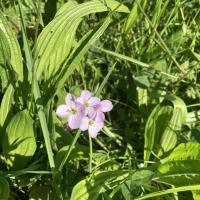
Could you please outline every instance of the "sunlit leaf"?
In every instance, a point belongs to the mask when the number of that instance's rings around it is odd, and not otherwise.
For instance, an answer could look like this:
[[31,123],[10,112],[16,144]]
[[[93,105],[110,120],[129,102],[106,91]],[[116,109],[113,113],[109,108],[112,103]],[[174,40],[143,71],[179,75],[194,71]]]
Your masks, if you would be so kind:
[[127,172],[123,171],[112,171],[108,172],[102,172],[89,178],[85,179],[81,181],[75,185],[72,191],[71,200],[96,200],[102,191],[104,185],[110,181],[118,181],[122,179],[123,180],[128,174]]
[[[41,75],[43,71],[47,80],[53,75],[55,75],[61,65],[68,55],[72,47],[74,40],[76,30],[83,17],[89,14],[94,13],[103,12],[116,9],[117,11],[121,9],[121,7],[124,11],[126,7],[119,4],[119,3],[112,0],[111,5],[113,7],[109,7],[110,1],[107,5],[100,1],[96,0],[90,1],[85,3],[71,6],[70,7],[66,6],[62,8],[53,20],[47,25],[39,36],[35,49],[34,64],[34,69],[38,79]],[[119,7],[117,10],[117,6]]]
[[177,142],[177,137],[178,131],[180,131],[182,127],[186,120],[187,115],[187,111],[186,106],[182,99],[176,96],[167,96],[165,100],[162,104],[157,105],[152,112],[149,117],[145,127],[145,141],[144,158],[145,160],[149,160],[151,152],[152,151],[156,152],[159,156],[163,155],[163,153],[167,152],[175,147],[175,146]]
[[23,81],[23,70],[22,57],[20,47],[16,38],[7,20],[3,15],[4,14],[0,13],[0,28],[3,32],[4,33],[9,45],[9,50],[11,54],[11,58],[10,63],[14,70],[18,75],[18,77],[20,81]]
[[15,170],[20,169],[26,166],[28,162],[34,154],[36,149],[36,143],[33,126],[33,121],[26,110],[19,112],[12,118],[6,129],[6,134],[3,139],[3,153],[6,164],[10,167]]
[[0,126],[3,126],[7,116],[10,110],[13,99],[14,89],[12,85],[10,84],[5,93],[2,100],[0,110]]

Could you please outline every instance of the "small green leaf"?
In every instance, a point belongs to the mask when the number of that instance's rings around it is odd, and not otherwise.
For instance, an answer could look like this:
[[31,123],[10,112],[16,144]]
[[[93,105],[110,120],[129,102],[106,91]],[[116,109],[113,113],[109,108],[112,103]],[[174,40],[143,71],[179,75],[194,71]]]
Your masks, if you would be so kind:
[[135,2],[131,11],[124,24],[123,28],[125,33],[129,32],[134,26],[136,23],[137,18],[138,20],[138,12],[139,14],[138,9],[138,4],[141,4],[142,0],[138,0],[138,2]]
[[141,171],[137,171],[132,175],[130,176],[129,180],[128,180],[121,185],[122,193],[124,197],[126,200],[130,200],[134,199],[134,197],[138,196],[140,191],[138,187],[149,183],[152,178],[154,173],[152,171],[148,170],[139,170]]
[[33,121],[26,110],[25,110],[16,114],[12,119],[8,125],[6,129],[6,134],[3,139],[3,156],[4,154],[6,164],[10,167],[15,170],[20,169],[26,166],[28,162],[34,154],[36,149],[36,143],[33,126]]

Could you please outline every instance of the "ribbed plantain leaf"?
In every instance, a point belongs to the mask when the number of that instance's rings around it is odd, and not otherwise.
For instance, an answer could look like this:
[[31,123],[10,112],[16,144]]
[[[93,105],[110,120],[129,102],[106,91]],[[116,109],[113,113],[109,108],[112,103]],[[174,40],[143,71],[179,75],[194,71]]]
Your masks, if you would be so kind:
[[26,110],[19,112],[12,118],[6,129],[6,134],[3,139],[3,153],[5,160],[6,164],[10,167],[15,170],[20,169],[26,166],[31,157],[34,155],[36,148],[36,143],[34,133],[33,125],[33,121]]
[[14,89],[12,85],[10,84],[5,93],[2,100],[0,110],[0,126],[4,127],[3,126],[5,121],[8,114],[10,110],[11,105],[13,100]]
[[7,20],[0,11],[0,28],[3,32],[4,33],[7,40],[9,46],[9,50],[11,55],[10,63],[13,68],[13,70],[17,73],[19,81],[23,81],[23,70],[22,57],[20,47],[16,38]]
[[39,36],[35,49],[34,62],[34,68],[37,78],[39,79],[43,71],[44,73],[46,81],[57,72],[60,66],[67,57],[68,56],[73,44],[76,30],[83,17],[89,14],[99,12],[103,12],[116,9],[117,11],[128,12],[128,8],[115,1],[112,0],[113,3],[110,5],[114,7],[109,7],[110,3],[105,6],[103,2],[96,0],[77,5],[71,3],[69,7],[65,5],[65,9],[63,8],[59,11],[54,19],[47,25]]
[[[145,160],[149,160],[151,153],[151,151],[154,151],[158,156],[162,156],[164,152],[165,153],[174,148],[177,142],[177,132],[180,131],[183,124],[186,121],[187,111],[185,103],[179,97],[175,96],[167,96],[163,103],[164,104],[157,105],[152,112],[149,117],[145,127],[145,141],[144,158]],[[158,144],[157,146],[155,145]]]

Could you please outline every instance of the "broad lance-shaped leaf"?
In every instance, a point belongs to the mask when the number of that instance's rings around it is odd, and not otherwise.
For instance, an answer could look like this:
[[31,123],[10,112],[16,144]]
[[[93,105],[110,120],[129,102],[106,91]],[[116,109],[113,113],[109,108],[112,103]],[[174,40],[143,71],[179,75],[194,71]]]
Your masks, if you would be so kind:
[[187,111],[186,106],[182,99],[178,98],[180,97],[170,95],[166,97],[162,104],[156,106],[150,115],[146,124],[145,129],[145,139],[144,156],[144,160],[148,161],[150,157],[151,153],[151,151],[154,151],[159,157],[163,155],[163,153],[167,152],[174,148],[177,142],[177,137],[178,131],[180,131],[184,122],[186,121]]
[[0,110],[0,126],[3,127],[5,121],[10,110],[13,99],[14,89],[12,85],[10,84],[5,93],[2,100]]
[[159,154],[160,157],[163,153],[168,151],[175,147],[177,140],[177,136],[176,134],[181,130],[182,126],[185,122],[187,117],[187,109],[185,104],[183,100],[176,96],[170,95],[166,97],[166,100],[173,104],[173,115],[167,128],[162,137],[160,142],[161,146],[160,150],[158,154]]
[[101,172],[96,175],[95,175],[90,178],[85,179],[77,183],[74,187],[72,191],[71,198],[70,200],[96,200],[102,191],[102,190],[106,183],[110,182],[111,181],[118,181],[123,180],[127,177],[129,173],[126,171],[122,171],[122,170],[120,171],[115,171],[105,172]]
[[178,186],[186,186],[191,185],[200,184],[200,167],[199,169],[200,163],[200,144],[196,143],[188,142],[190,143],[183,143],[176,147],[172,153],[166,158],[162,160],[162,164],[159,165],[157,169],[156,176],[155,174],[154,180],[165,182],[173,185],[177,187]]
[[[61,8],[61,9],[53,20],[47,25],[39,36],[35,49],[34,62],[34,69],[36,73],[37,78],[39,79],[43,71],[46,79],[47,80],[58,71],[60,66],[66,58],[70,51],[73,44],[76,30],[83,17],[87,15],[92,13],[109,11],[109,9],[119,11],[125,12],[129,12],[128,8],[113,0],[111,4],[105,5],[103,1],[94,0],[85,3],[76,5],[70,3],[70,6],[65,6],[66,9]],[[110,8],[109,6],[115,6]]]
[[99,23],[94,29],[85,34],[83,38],[81,39],[73,50],[67,60],[64,62],[62,70],[60,70],[59,75],[54,78],[54,82],[47,92],[46,93],[45,102],[52,98],[52,97],[59,89],[63,87],[63,85],[68,78],[74,71],[77,67],[80,62],[84,57],[88,50],[97,39],[104,33],[106,29],[109,25],[111,21],[111,17],[109,15],[104,21]]
[[4,66],[5,67],[7,63],[8,65],[9,61],[10,63],[11,55],[8,42],[6,37],[4,33],[0,27],[0,64]]
[[27,110],[23,110],[25,111],[18,112],[12,119],[8,125],[6,129],[6,134],[3,139],[3,153],[6,164],[14,170],[20,169],[26,166],[28,162],[34,154],[36,149],[36,142],[34,133],[33,122],[32,118],[29,115]]
[[106,29],[109,25],[111,21],[111,19],[109,15],[104,21],[105,22],[101,23],[97,26],[91,31],[86,34],[79,42],[75,48],[70,55],[69,59],[67,59],[66,63],[63,64],[68,66],[68,68],[64,68],[62,72],[64,73],[60,73],[60,77],[59,77],[57,82],[56,83],[56,88],[60,88],[63,85],[66,80],[72,73],[76,68],[79,63],[83,58],[86,53],[93,43],[104,33]]
[[14,70],[17,74],[20,81],[23,81],[23,70],[22,57],[20,49],[20,47],[14,33],[13,32],[7,20],[0,11],[0,28],[3,32],[4,33],[7,40],[8,41],[9,49],[11,56],[10,63]]
[[151,153],[152,150],[156,148],[158,151],[159,147],[159,143],[162,133],[164,132],[168,125],[173,114],[173,109],[171,106],[167,105],[157,105],[152,112],[149,117],[146,124],[145,129],[145,135],[144,154],[144,160],[147,161],[149,160]]
[[4,90],[7,86],[9,81],[9,77],[8,77],[10,73],[8,72],[8,68],[10,67],[9,65],[11,57],[11,54],[9,49],[9,45],[5,35],[3,31],[0,28],[0,78],[1,86],[0,90],[4,91]]

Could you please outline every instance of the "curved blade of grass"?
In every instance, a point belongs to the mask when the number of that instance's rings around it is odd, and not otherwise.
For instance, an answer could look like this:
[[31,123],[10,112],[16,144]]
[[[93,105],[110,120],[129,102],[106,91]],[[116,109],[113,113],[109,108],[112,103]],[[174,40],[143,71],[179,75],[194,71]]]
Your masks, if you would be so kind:
[[106,76],[100,86],[95,94],[95,96],[99,96],[103,88],[107,82],[111,74],[115,68],[116,64],[115,62],[113,65],[109,70]]
[[62,169],[64,165],[69,157],[69,156],[71,153],[80,135],[81,131],[79,130],[78,130],[72,142],[72,144],[71,144],[69,149],[64,157],[62,161],[58,167],[58,170],[61,171],[62,171]]
[[[127,32],[131,31],[130,30],[134,25],[138,17],[138,4],[136,3],[135,2],[131,11],[124,24],[123,28],[123,32],[127,33]],[[144,0],[138,0],[138,3],[140,3]]]
[[[42,130],[43,136],[44,136],[45,144],[47,151],[49,162],[51,169],[54,169],[55,167],[54,159],[50,141],[49,132],[45,115],[43,106],[42,99],[38,83],[31,70],[29,70],[33,67],[28,67],[29,71],[31,77],[33,77],[32,81],[33,89],[33,93],[35,100],[36,105],[38,110],[38,115],[40,122]],[[22,20],[22,24],[23,28],[22,27],[23,37],[23,41],[25,45],[26,48],[25,53],[27,61],[27,64],[31,64],[32,66],[33,62],[30,47],[29,48],[28,41],[25,26],[25,22],[22,9],[21,8],[21,2],[22,1],[18,0],[20,12]]]
[[154,197],[156,197],[172,193],[187,191],[200,190],[200,185],[195,185],[191,186],[186,186],[174,188],[161,191],[148,194],[141,197],[136,198],[135,200],[139,200],[148,199]]
[[133,63],[139,66],[147,68],[151,66],[150,65],[142,62],[130,57],[123,55],[119,53],[118,53],[108,50],[98,47],[95,46],[95,48],[109,55],[114,56],[122,60],[125,60]]

